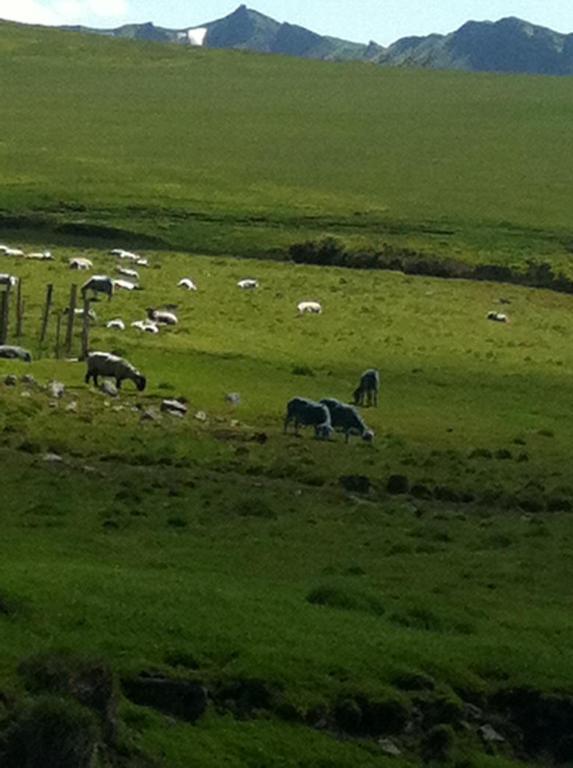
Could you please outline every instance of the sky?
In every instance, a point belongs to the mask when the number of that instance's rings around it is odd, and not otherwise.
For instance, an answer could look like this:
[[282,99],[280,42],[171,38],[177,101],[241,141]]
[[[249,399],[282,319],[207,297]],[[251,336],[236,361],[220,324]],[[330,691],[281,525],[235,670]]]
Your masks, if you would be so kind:
[[[432,32],[445,33],[455,30],[467,20],[495,20],[508,16],[515,16],[562,32],[573,33],[573,0],[250,0],[248,6],[278,20],[296,23],[318,32],[361,42],[372,40],[384,45],[408,35],[424,35]],[[83,24],[96,27],[117,26],[123,23],[152,21],[157,25],[175,28],[194,26],[229,14],[240,4],[240,0],[0,0],[0,18],[39,24]]]

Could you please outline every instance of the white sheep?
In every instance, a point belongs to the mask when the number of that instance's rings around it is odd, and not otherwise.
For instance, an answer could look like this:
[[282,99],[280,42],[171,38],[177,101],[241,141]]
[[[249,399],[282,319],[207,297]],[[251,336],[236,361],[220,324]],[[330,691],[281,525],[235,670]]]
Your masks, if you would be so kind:
[[49,251],[44,251],[42,252],[37,252],[26,254],[25,258],[29,260],[46,261],[53,261],[55,256]]
[[148,320],[142,321],[136,321],[131,323],[131,327],[135,328],[143,332],[154,334],[159,334],[159,326],[155,323]]
[[139,281],[139,273],[135,270],[121,267],[117,266],[117,272],[123,276],[132,278]]
[[259,288],[259,282],[254,279],[244,279],[237,282],[237,286],[243,290],[253,290]]
[[1,246],[0,250],[3,251],[4,255],[14,257],[24,257],[24,251],[6,246]]
[[140,290],[139,286],[132,282],[126,280],[120,279],[114,279],[113,282],[114,289],[124,290],[132,292],[130,291]]
[[82,271],[87,271],[93,269],[93,264],[88,258],[77,257],[69,260],[69,268],[73,270]]
[[172,326],[178,324],[178,318],[174,313],[161,310],[156,310],[152,308],[148,308],[147,310],[148,317],[150,321],[155,323],[158,325],[168,325]]
[[189,291],[197,291],[197,287],[193,280],[189,278],[184,278],[179,281],[178,286],[184,288]]
[[149,267],[149,262],[147,258],[138,258],[135,262],[137,266],[145,267]]
[[488,319],[494,322],[503,323],[508,323],[510,318],[505,314],[499,313],[492,311],[487,313],[487,319]]
[[308,313],[313,314],[322,314],[322,307],[320,303],[313,301],[305,301],[299,303],[297,307],[298,311],[300,315]]
[[139,391],[143,391],[146,386],[146,378],[130,363],[124,359],[108,353],[102,352],[93,352],[88,355],[87,360],[87,370],[84,383],[88,384],[91,378],[97,388],[98,384],[98,378],[114,378],[118,391],[124,379],[128,379],[134,382]]
[[123,260],[138,261],[141,257],[134,253],[127,251],[123,249],[115,249],[111,251],[111,254]]
[[124,331],[126,327],[124,321],[118,318],[117,318],[108,322],[106,326],[109,329]]

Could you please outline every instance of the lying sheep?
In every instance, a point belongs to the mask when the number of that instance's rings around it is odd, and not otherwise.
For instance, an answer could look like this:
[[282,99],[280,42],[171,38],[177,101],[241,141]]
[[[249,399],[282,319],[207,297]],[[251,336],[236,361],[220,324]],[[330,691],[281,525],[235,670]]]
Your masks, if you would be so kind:
[[359,385],[353,394],[354,404],[358,406],[378,406],[378,398],[380,386],[380,379],[378,370],[374,369],[368,369],[362,374]]
[[123,320],[118,318],[109,321],[106,326],[109,329],[124,331],[126,326]]
[[44,251],[42,252],[36,252],[25,255],[25,258],[29,260],[46,261],[53,261],[55,256],[49,251]]
[[112,249],[111,254],[118,257],[119,259],[137,262],[141,257],[137,254],[127,251],[123,249]]
[[113,285],[114,289],[124,290],[127,291],[131,291],[142,290],[140,286],[130,281],[125,280],[121,279],[113,279]]
[[126,268],[119,266],[116,268],[118,273],[126,277],[132,278],[136,280],[140,280],[139,273],[135,270]]
[[143,332],[154,334],[159,334],[159,327],[157,323],[147,320],[142,321],[136,321],[131,323],[131,327],[135,328]]
[[342,403],[341,401],[331,398],[325,398],[319,402],[328,409],[333,429],[345,433],[345,442],[348,443],[351,434],[358,435],[366,442],[372,442],[374,436],[374,432],[368,428],[354,406]]
[[156,310],[152,308],[147,308],[146,312],[150,321],[159,325],[167,325],[172,326],[178,324],[178,318],[174,313],[160,310]]
[[254,279],[243,279],[238,282],[237,285],[240,288],[244,290],[253,290],[259,288],[259,282]]
[[313,314],[322,314],[322,307],[319,302],[309,301],[305,301],[298,304],[297,308],[300,315],[308,313]]
[[286,434],[288,426],[292,421],[294,424],[295,434],[299,435],[299,426],[310,426],[314,427],[316,439],[328,440],[333,431],[329,412],[327,407],[323,404],[303,398],[296,397],[290,400],[287,405],[287,411],[284,423],[284,433]]
[[184,288],[189,291],[197,291],[197,286],[191,278],[182,278],[178,283],[178,287]]
[[5,345],[0,345],[0,359],[20,360],[28,363],[32,362],[32,357],[29,351],[19,346]]
[[98,386],[98,378],[114,378],[118,390],[120,389],[123,381],[127,379],[132,381],[140,392],[144,390],[146,386],[146,378],[129,362],[117,356],[103,352],[93,352],[88,355],[87,360],[87,370],[84,383],[89,384],[91,378],[97,388]]
[[495,322],[502,323],[508,323],[509,319],[507,315],[493,311],[487,313],[487,319]]

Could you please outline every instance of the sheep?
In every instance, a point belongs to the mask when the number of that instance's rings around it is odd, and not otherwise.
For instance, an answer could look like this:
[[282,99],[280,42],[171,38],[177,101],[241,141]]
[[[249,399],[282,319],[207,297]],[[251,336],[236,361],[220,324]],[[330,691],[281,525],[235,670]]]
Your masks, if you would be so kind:
[[122,382],[126,379],[132,380],[140,392],[144,391],[146,384],[146,379],[132,364],[118,356],[103,352],[93,352],[88,355],[87,360],[87,370],[84,383],[89,384],[91,378],[97,388],[98,384],[98,377],[104,377],[114,378],[118,390],[121,389]]
[[155,334],[159,334],[159,326],[155,323],[148,320],[143,321],[136,321],[131,323],[131,327],[133,327],[143,332]]
[[319,402],[328,409],[332,426],[334,430],[344,432],[345,436],[345,442],[348,443],[351,434],[356,434],[362,437],[365,442],[372,442],[374,436],[374,432],[368,428],[354,406],[342,403],[341,401],[331,398],[324,398]]
[[509,319],[507,315],[492,311],[487,313],[487,319],[500,323],[508,323]]
[[87,271],[93,269],[93,263],[89,259],[85,258],[77,257],[69,260],[69,268],[73,270],[82,271]]
[[123,249],[112,249],[111,254],[123,260],[138,261],[141,257],[134,253],[127,251]]
[[314,314],[322,314],[322,307],[319,302],[309,301],[305,301],[298,304],[297,308],[300,315],[307,313]]
[[358,406],[363,406],[366,400],[367,406],[378,406],[378,398],[380,386],[380,379],[378,370],[374,369],[368,369],[362,374],[359,385],[353,394],[354,404]]
[[7,246],[2,246],[0,249],[5,253],[3,254],[7,256],[18,257],[23,257],[24,255],[24,251],[17,249],[11,248]]
[[289,423],[294,422],[295,434],[298,435],[300,426],[313,426],[315,430],[315,437],[318,439],[327,440],[333,432],[329,411],[325,405],[308,399],[296,397],[290,400],[287,405],[287,411],[284,422],[284,433],[286,434]]
[[177,316],[173,313],[165,311],[156,310],[152,308],[148,308],[146,311],[150,321],[158,325],[178,325],[178,320]]
[[54,259],[53,254],[49,251],[44,251],[42,252],[38,252],[27,254],[26,253],[25,258],[29,260],[46,261],[53,261]]
[[118,318],[112,320],[107,323],[106,328],[116,330],[124,331],[126,326],[123,320]]
[[114,289],[129,291],[141,290],[141,288],[136,284],[132,282],[126,280],[120,279],[114,279],[113,282]]
[[81,292],[84,298],[88,291],[94,293],[101,293],[108,296],[108,300],[111,300],[114,289],[114,280],[108,276],[100,275],[93,275],[81,288]]
[[149,267],[149,262],[147,258],[138,258],[134,263],[138,266],[145,267]]
[[136,270],[124,268],[119,266],[117,268],[117,272],[122,275],[128,277],[132,278],[139,281],[139,274]]
[[254,279],[243,279],[238,282],[237,285],[240,288],[244,290],[253,290],[259,288],[259,282]]
[[28,363],[32,362],[32,357],[29,351],[19,346],[4,345],[0,345],[0,359],[20,360]]
[[18,278],[14,276],[7,274],[0,274],[0,287],[4,287],[12,289],[16,287],[18,283]]
[[179,281],[178,286],[184,288],[189,291],[197,291],[197,287],[193,280],[189,278],[184,278]]

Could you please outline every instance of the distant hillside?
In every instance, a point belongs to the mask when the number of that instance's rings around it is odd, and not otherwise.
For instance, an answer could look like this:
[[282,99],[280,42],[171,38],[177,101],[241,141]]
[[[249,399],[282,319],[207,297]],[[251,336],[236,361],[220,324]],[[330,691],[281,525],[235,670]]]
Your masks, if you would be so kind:
[[512,17],[495,22],[469,22],[451,34],[404,38],[385,48],[373,42],[362,44],[321,35],[297,25],[279,22],[242,5],[226,17],[196,27],[173,30],[155,26],[151,23],[125,25],[116,29],[102,30],[77,26],[64,29],[116,37],[215,48],[239,49],[324,60],[361,60],[388,66],[412,66],[425,68],[555,75],[573,75],[573,34],[566,35]]

